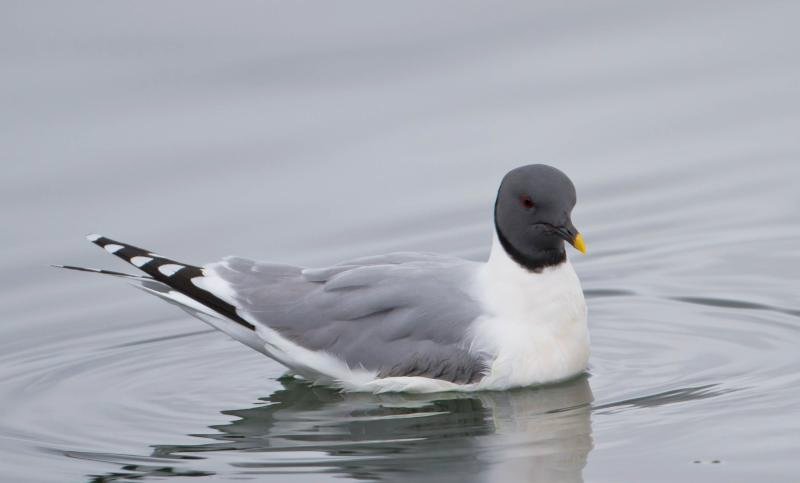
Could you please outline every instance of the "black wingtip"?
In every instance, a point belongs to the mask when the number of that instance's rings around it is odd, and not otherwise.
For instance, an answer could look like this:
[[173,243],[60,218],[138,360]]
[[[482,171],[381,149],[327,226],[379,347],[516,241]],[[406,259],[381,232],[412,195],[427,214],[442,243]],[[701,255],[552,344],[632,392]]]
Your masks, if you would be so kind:
[[120,272],[102,269],[90,268],[76,266],[51,264],[50,267],[55,268],[91,273],[108,275],[128,278],[141,279],[150,279],[150,277],[140,275],[136,275]]
[[49,267],[52,268],[64,269],[73,270],[86,270],[81,267],[73,266],[58,264],[50,264]]
[[[179,262],[155,254],[147,250],[111,239],[97,234],[90,234],[85,237],[99,247],[133,265],[157,281],[163,283],[237,323],[251,330],[255,330],[255,326],[241,317],[236,311],[236,307],[194,284],[193,279],[204,276],[202,267]],[[167,265],[175,265],[180,266],[179,270],[166,271],[162,272],[161,268]]]

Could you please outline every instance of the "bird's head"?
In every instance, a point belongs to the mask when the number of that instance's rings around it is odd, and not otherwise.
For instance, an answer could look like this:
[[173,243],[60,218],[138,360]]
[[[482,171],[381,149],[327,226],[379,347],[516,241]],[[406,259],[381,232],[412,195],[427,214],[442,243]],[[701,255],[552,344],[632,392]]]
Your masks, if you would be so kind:
[[576,193],[573,183],[563,172],[551,166],[540,164],[533,164],[517,168],[506,174],[501,183],[495,206],[495,225],[498,237],[507,254],[519,264],[532,271],[539,271],[548,266],[558,265],[566,259],[564,242],[569,243],[584,254],[587,250],[581,235],[572,223],[571,213],[576,201]]

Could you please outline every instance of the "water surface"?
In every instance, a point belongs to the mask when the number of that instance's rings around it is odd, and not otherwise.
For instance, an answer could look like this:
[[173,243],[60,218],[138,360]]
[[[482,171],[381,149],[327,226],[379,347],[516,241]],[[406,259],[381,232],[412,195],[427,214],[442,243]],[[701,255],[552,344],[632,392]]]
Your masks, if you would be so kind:
[[[0,16],[2,177],[3,249],[0,253],[0,480],[19,482],[171,480],[343,481],[797,481],[800,449],[800,306],[798,299],[800,264],[800,113],[797,6],[789,2],[611,2],[580,7],[554,2],[511,2],[501,7],[475,2],[317,2],[223,3],[177,1],[165,4],[7,1]],[[488,254],[493,193],[506,169],[536,160],[555,164],[570,175],[579,189],[575,223],[587,237],[589,256],[572,255],[588,299],[593,350],[589,375],[555,386],[497,393],[377,396],[339,393],[279,379],[283,368],[170,307],[115,280],[51,270],[50,262],[118,268],[120,263],[82,240],[84,233],[99,232],[195,264],[232,254],[312,266],[389,250],[431,250],[481,259]]]

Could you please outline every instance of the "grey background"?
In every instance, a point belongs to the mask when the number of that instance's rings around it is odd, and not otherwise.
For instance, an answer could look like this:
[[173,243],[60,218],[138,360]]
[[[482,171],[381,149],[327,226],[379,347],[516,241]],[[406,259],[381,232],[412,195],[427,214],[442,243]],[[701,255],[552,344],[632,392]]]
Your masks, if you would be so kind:
[[[10,482],[169,476],[164,470],[209,472],[208,479],[273,476],[277,481],[328,481],[341,476],[371,480],[499,481],[504,478],[538,481],[797,480],[798,320],[798,121],[800,117],[797,4],[793,2],[312,2],[1,2],[0,7],[0,214],[3,224],[0,258],[0,475]],[[561,388],[442,401],[436,398],[379,400],[284,389],[274,380],[282,369],[169,308],[113,281],[52,271],[48,263],[120,267],[81,239],[85,233],[99,232],[196,264],[231,254],[308,265],[390,250],[434,250],[480,259],[488,253],[492,197],[506,170],[530,162],[550,162],[569,174],[579,190],[574,222],[585,233],[590,255],[573,259],[589,298],[593,351],[591,378]],[[239,419],[228,430],[248,435],[223,451],[198,449]],[[396,428],[398,414],[413,414],[415,423]],[[384,411],[371,423],[362,423],[359,414]],[[182,460],[162,455],[201,455],[201,460]],[[229,413],[256,407],[256,416]]]

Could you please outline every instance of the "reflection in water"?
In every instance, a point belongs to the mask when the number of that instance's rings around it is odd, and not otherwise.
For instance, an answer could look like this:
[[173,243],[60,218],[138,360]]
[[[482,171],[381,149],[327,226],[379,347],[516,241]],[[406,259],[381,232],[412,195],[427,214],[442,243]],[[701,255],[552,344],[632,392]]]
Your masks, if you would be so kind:
[[712,398],[730,392],[713,384],[672,390],[595,405],[587,375],[558,385],[502,392],[418,394],[348,394],[290,379],[281,380],[282,388],[263,400],[263,405],[221,412],[236,419],[226,424],[210,426],[214,433],[190,435],[214,442],[186,445],[157,444],[149,456],[59,450],[64,456],[119,465],[119,471],[90,476],[92,482],[122,481],[185,476],[256,477],[260,475],[281,475],[282,479],[315,475],[382,481],[483,481],[582,482],[582,471],[593,446],[591,414],[608,414]]
[[596,412],[601,411],[608,413],[622,411],[629,408],[644,408],[661,406],[669,404],[710,398],[723,395],[738,390],[736,389],[722,389],[718,388],[718,384],[708,384],[706,385],[669,390],[645,396],[631,398],[604,404],[595,405],[592,409]]
[[[387,394],[348,394],[309,385],[297,380],[282,380],[283,388],[263,400],[265,405],[222,412],[238,419],[223,425],[211,426],[215,433],[196,435],[215,442],[193,445],[155,445],[151,458],[140,458],[72,452],[70,456],[122,464],[121,471],[92,477],[95,482],[173,476],[201,476],[232,471],[240,475],[321,473],[367,480],[398,481],[430,480],[445,481],[493,481],[499,477],[530,481],[582,481],[581,473],[592,445],[590,411],[593,396],[586,376],[561,384],[545,388],[474,394],[447,393],[428,395]],[[205,462],[221,452],[234,452],[239,458],[208,471]],[[490,434],[494,435],[490,441],[481,437]]]

